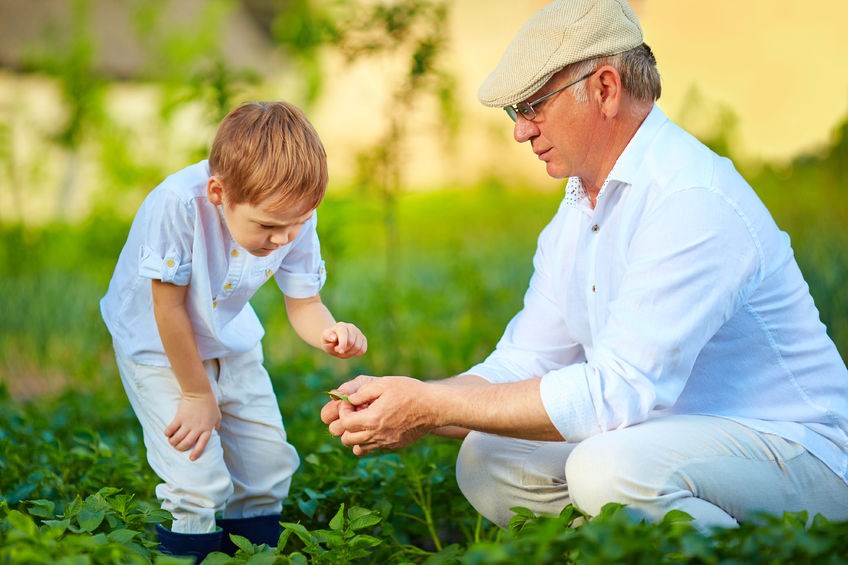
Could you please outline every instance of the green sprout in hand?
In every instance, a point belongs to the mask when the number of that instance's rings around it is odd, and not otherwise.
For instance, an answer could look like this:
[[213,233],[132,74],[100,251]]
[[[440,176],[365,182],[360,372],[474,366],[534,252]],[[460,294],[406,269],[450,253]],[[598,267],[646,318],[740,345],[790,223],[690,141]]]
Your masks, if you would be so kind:
[[346,402],[350,402],[349,397],[347,394],[334,393],[335,392],[326,391],[326,395],[327,393],[332,399],[339,400]]

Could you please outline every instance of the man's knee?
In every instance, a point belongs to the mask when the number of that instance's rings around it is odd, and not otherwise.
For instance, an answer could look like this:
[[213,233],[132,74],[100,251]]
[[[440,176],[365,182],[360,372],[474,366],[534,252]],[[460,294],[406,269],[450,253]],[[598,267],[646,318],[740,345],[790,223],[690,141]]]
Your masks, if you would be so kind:
[[493,449],[497,437],[477,432],[472,432],[467,435],[462,444],[457,458],[456,469],[456,477],[459,488],[468,501],[482,514],[490,519],[497,513],[494,507],[494,499],[491,495],[498,481],[495,479],[496,469],[501,463],[493,460],[498,450]]
[[572,452],[566,463],[565,472],[573,503],[582,511],[590,515],[597,515],[606,503],[632,504],[638,497],[646,485],[640,485],[639,468],[644,466],[644,461],[640,459],[638,448],[616,440],[614,431],[589,438],[578,444]]
[[507,526],[513,514],[512,508],[517,506],[526,507],[539,514],[558,514],[569,501],[564,474],[565,459],[572,446],[563,442],[548,442],[530,441],[472,432],[464,440],[457,461],[457,480],[460,488],[468,500],[483,516],[503,527]]

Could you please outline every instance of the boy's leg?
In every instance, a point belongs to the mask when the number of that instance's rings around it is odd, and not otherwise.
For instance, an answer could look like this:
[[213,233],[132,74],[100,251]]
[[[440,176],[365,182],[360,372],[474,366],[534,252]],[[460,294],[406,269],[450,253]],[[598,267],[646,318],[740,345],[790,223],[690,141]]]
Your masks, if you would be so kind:
[[516,506],[525,507],[540,515],[557,515],[570,501],[569,491],[564,472],[566,460],[576,445],[564,442],[551,442],[524,440],[476,432],[470,432],[463,441],[456,464],[457,482],[463,494],[477,511],[494,523],[506,528],[514,512],[510,509]]
[[279,525],[282,502],[288,494],[292,476],[300,462],[295,448],[288,442],[277,400],[268,374],[264,367],[261,346],[257,346],[252,352],[221,359],[221,374],[218,382],[220,389],[220,404],[223,416],[220,434],[223,443],[224,455],[233,482],[234,492],[228,501],[220,524],[225,527],[224,545],[228,543],[227,531],[246,537],[256,544],[265,543],[275,547],[280,531]]
[[762,433],[728,419],[710,416],[684,415],[656,419],[634,426],[594,436],[580,443],[569,456],[565,470],[574,504],[591,515],[597,514],[606,502],[624,503],[635,516],[659,521],[670,510],[679,509],[693,516],[695,526],[706,533],[713,526],[732,527],[759,511],[780,515],[785,511],[808,511],[811,519],[817,512],[832,520],[848,520],[848,485],[825,465],[798,444],[774,435]]
[[[116,355],[121,378],[131,404],[141,424],[149,464],[163,482],[156,487],[156,494],[162,501],[162,507],[174,515],[172,531],[177,533],[192,534],[210,533],[216,531],[215,512],[221,510],[233,489],[228,470],[226,466],[219,434],[214,432],[202,455],[195,461],[189,461],[190,451],[180,452],[170,445],[163,431],[175,416],[181,395],[179,385],[170,368],[136,364],[116,348]],[[218,397],[216,378],[217,363],[213,361],[205,363],[213,389]]]

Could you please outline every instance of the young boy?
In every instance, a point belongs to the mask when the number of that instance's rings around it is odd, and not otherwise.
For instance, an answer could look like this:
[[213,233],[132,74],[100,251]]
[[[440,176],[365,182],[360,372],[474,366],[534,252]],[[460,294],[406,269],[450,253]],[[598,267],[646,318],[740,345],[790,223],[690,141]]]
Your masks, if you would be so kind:
[[288,444],[279,409],[263,360],[260,341],[264,331],[248,300],[272,276],[284,295],[288,318],[299,337],[339,359],[364,354],[368,346],[364,334],[352,324],[337,322],[318,296],[326,277],[316,232],[316,208],[324,196],[328,179],[325,150],[310,123],[297,108],[284,102],[245,103],[229,113],[219,127],[208,158],[171,175],[148,195],[136,215],[107,292],[101,302],[102,315],[112,335],[121,380],[141,425],[150,464],[162,481],[155,492],[174,519],[171,529],[158,528],[161,551],[176,555],[193,555],[200,561],[210,551],[234,549],[227,534],[236,533],[258,543],[277,544],[281,508],[299,459],[293,446]]

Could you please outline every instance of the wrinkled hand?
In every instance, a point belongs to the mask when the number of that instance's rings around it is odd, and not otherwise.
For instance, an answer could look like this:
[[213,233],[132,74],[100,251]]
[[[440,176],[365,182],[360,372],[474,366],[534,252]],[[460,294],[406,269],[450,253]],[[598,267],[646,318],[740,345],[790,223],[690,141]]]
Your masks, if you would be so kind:
[[353,324],[344,322],[339,322],[328,328],[322,332],[322,349],[329,354],[344,359],[365,354],[367,350],[367,340],[363,333]]
[[[322,422],[330,427],[331,434],[333,433],[334,425],[333,423],[338,421],[339,417],[339,411],[342,405],[347,404],[351,402],[337,399],[332,399],[322,407],[320,415]],[[363,385],[376,379],[378,377],[360,375],[354,379],[344,383],[330,392],[348,395],[348,397],[359,389]],[[364,404],[360,406],[364,408],[368,406]],[[332,435],[341,435],[335,433]]]
[[220,429],[221,413],[213,393],[209,391],[208,393],[194,394],[184,394],[181,400],[174,418],[164,431],[170,444],[179,451],[186,451],[194,447],[188,459],[194,461],[201,455],[212,435],[212,431]]
[[341,386],[339,390],[349,395],[349,402],[334,400],[325,405],[321,413],[322,419],[328,426],[331,434],[341,439],[342,444],[351,447],[354,455],[361,455],[380,449],[397,449],[410,444],[440,425],[438,408],[429,404],[426,398],[428,384],[408,377],[395,376],[378,378],[361,376]]

